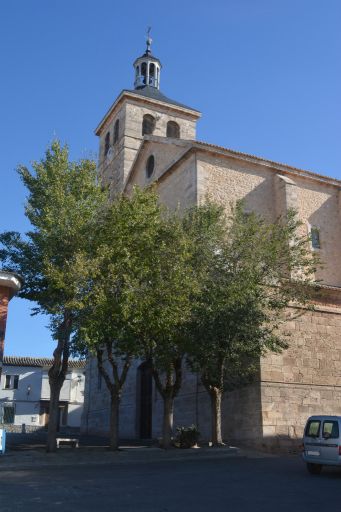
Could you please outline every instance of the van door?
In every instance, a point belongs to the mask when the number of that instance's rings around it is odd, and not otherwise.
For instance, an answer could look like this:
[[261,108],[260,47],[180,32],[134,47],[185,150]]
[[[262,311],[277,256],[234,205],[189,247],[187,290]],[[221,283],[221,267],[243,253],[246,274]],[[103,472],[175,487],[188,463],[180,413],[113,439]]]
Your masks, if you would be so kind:
[[339,458],[339,425],[337,420],[323,420],[322,430],[321,437],[322,437],[320,450],[321,452],[321,459],[326,461],[330,461],[330,463],[334,463],[338,462]]
[[321,432],[321,420],[313,418],[308,421],[305,430],[304,437],[305,455],[308,457],[313,459],[316,458],[316,462],[321,456],[320,452],[321,438],[320,439]]

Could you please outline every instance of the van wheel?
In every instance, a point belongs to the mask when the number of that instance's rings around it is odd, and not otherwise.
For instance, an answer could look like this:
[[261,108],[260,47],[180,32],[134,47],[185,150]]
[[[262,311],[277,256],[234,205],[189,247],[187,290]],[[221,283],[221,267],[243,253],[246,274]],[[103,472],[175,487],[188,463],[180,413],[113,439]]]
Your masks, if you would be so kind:
[[312,474],[316,475],[320,474],[322,469],[322,465],[320,464],[311,463],[307,463],[307,469],[310,474]]

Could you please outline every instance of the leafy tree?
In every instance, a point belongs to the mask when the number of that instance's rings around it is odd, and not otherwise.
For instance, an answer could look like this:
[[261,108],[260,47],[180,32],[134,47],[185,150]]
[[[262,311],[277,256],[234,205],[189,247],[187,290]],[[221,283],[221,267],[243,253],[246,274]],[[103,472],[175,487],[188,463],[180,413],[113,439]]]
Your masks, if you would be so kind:
[[256,214],[245,215],[242,203],[238,203],[228,218],[222,208],[208,202],[200,207],[191,209],[184,218],[185,227],[193,238],[195,247],[193,267],[201,284],[201,289],[194,303],[193,316],[189,325],[188,340],[189,338],[188,357],[190,366],[201,375],[201,380],[210,397],[212,410],[212,440],[214,444],[222,444],[221,421],[221,403],[225,389],[233,389],[250,382],[254,377],[259,364],[259,358],[267,351],[280,351],[288,346],[285,335],[279,328],[286,317],[289,305],[307,305],[313,289],[311,285],[317,262],[310,252],[307,237],[299,234],[300,225],[294,212],[290,211],[286,218],[274,223],[268,223]]
[[131,328],[137,338],[141,343],[145,360],[151,364],[152,372],[157,389],[163,400],[164,407],[163,416],[163,448],[170,447],[173,427],[174,400],[181,388],[183,363],[186,343],[185,326],[191,316],[191,298],[195,290],[196,284],[191,267],[191,242],[184,230],[181,220],[176,212],[172,214],[161,210],[162,215],[156,220],[155,231],[146,244],[147,256],[146,264],[138,268],[135,275],[131,293],[126,308],[127,314],[131,319]]
[[[139,301],[144,302],[144,287],[149,278],[153,261],[151,253],[159,241],[159,230],[162,212],[156,194],[149,190],[145,191],[135,189],[131,197],[118,196],[99,222],[97,228],[96,246],[94,253],[95,263],[85,307],[78,319],[76,345],[78,349],[96,355],[98,367],[110,394],[110,448],[114,450],[118,449],[119,406],[123,389],[133,358],[143,356],[141,340],[135,327],[138,322],[137,317],[141,308]],[[140,305],[138,311],[131,307],[132,303]]]
[[47,451],[55,451],[59,408],[59,396],[66,375],[75,319],[84,306],[84,299],[88,290],[89,276],[92,269],[92,255],[93,239],[96,235],[97,218],[101,209],[105,209],[107,194],[101,191],[97,183],[95,162],[85,159],[70,163],[68,147],[62,145],[57,141],[53,141],[41,162],[32,162],[33,172],[23,165],[18,168],[19,175],[28,192],[25,213],[33,228],[23,236],[15,232],[6,232],[0,235],[1,252],[0,257],[5,268],[17,272],[23,276],[25,285],[20,292],[19,296],[34,302],[33,314],[42,313],[49,315],[52,334],[57,343],[53,355],[53,364],[48,373],[51,393],[48,430]]

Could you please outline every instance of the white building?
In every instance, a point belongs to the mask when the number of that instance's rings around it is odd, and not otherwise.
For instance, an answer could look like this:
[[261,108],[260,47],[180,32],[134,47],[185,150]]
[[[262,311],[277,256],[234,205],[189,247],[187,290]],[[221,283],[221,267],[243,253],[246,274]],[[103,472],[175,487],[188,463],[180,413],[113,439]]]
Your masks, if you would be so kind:
[[[48,427],[49,409],[50,390],[48,378],[48,371],[54,360],[46,358],[40,358],[4,356],[0,390],[0,423],[6,424],[6,429],[12,431],[32,431]],[[59,416],[59,428],[80,427],[84,398],[84,371],[85,361],[69,361],[69,370],[60,393]]]

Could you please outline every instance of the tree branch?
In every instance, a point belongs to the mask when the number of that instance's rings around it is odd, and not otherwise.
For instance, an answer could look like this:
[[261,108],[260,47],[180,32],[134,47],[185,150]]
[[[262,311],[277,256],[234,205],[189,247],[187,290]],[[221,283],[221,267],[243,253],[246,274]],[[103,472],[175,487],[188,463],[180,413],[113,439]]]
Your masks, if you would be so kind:
[[103,362],[103,350],[101,349],[97,349],[96,353],[97,357],[97,361],[98,369],[100,373],[104,379],[109,390],[112,395],[115,391],[115,387],[112,383],[108,374],[104,367]]
[[108,361],[109,361],[112,368],[113,376],[115,384],[116,385],[118,385],[120,381],[117,365],[116,361],[114,359],[112,351],[112,343],[110,342],[105,342],[108,359]]
[[158,370],[156,370],[153,366],[152,368],[152,372],[156,386],[159,392],[163,398],[166,398],[166,394],[161,381]]
[[122,388],[124,384],[129,370],[131,365],[131,356],[127,355],[122,371],[119,381],[120,390]]
[[177,395],[181,387],[182,381],[182,357],[178,357],[180,358],[177,358],[174,364],[175,380],[173,387],[172,393],[172,397],[175,398]]

